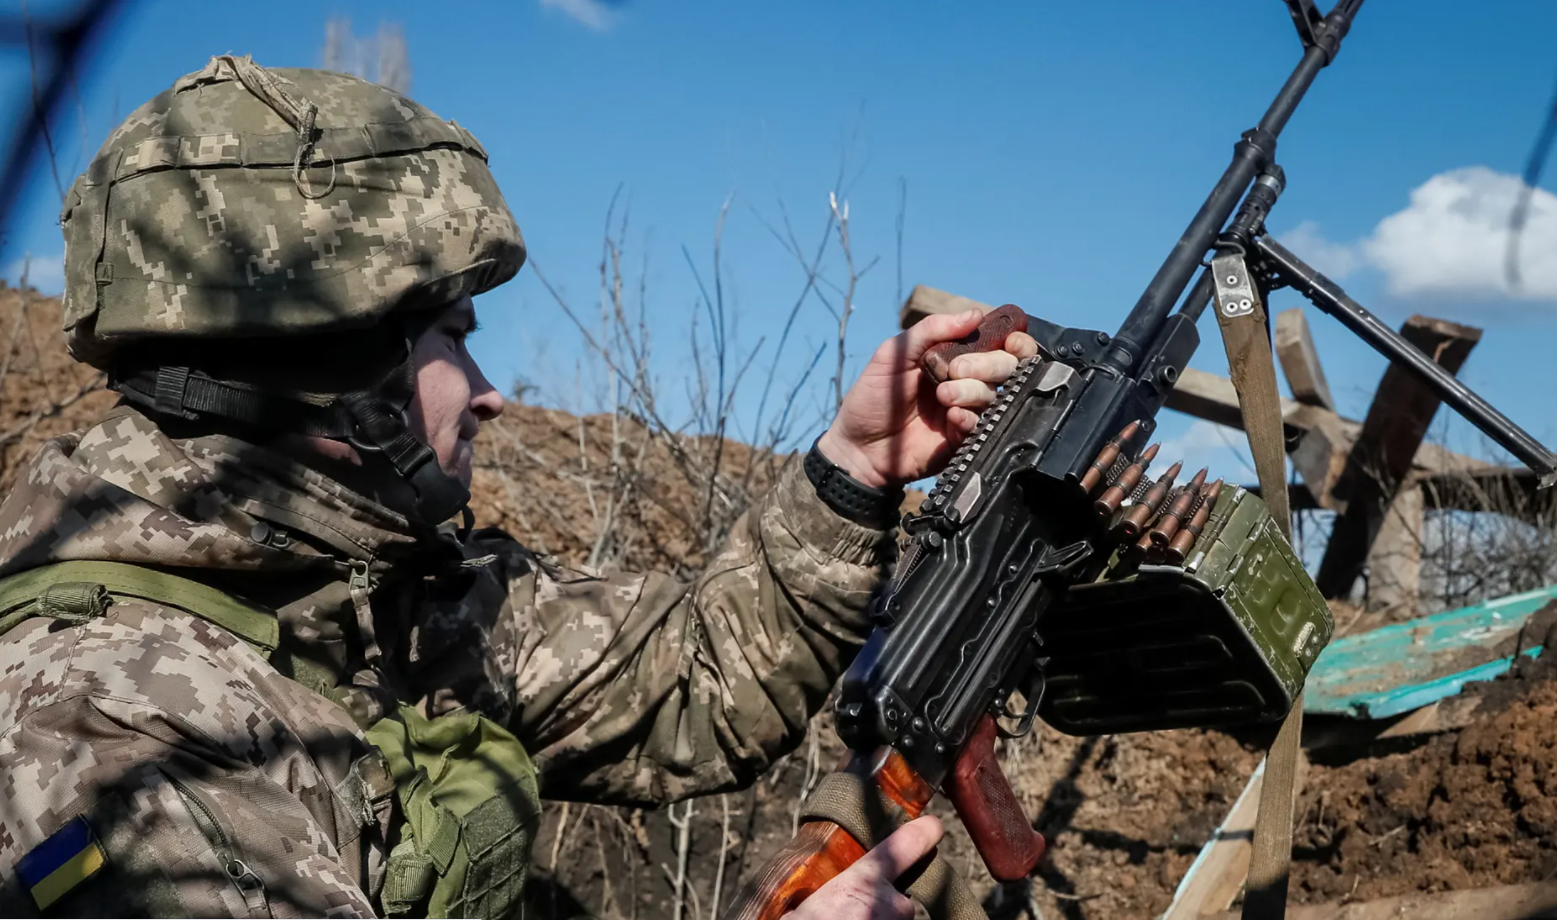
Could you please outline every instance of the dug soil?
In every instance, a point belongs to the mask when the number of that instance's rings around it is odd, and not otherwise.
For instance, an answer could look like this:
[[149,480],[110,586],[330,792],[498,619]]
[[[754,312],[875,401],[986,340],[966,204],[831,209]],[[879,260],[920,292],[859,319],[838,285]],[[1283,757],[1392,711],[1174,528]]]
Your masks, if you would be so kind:
[[[1402,749],[1340,763],[1324,763],[1316,753],[1299,809],[1292,898],[1305,902],[1365,900],[1396,895],[1543,881],[1557,875],[1557,652],[1532,660],[1521,656],[1515,668],[1497,681],[1468,685],[1467,692],[1481,698],[1475,723],[1463,729],[1426,738]],[[1532,618],[1524,633],[1525,644],[1549,647],[1557,640],[1557,611],[1549,608]]]

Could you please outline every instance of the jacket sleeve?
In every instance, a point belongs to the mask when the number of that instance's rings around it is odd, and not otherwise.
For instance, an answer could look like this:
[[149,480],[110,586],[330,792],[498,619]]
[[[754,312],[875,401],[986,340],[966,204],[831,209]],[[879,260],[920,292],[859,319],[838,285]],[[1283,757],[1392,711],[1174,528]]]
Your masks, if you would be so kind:
[[809,721],[870,631],[866,607],[895,553],[895,531],[871,529],[843,520],[820,502],[797,461],[788,463],[767,496],[737,521],[726,544],[698,580],[686,584],[661,575],[618,575],[601,579],[537,568],[509,582],[509,615],[497,624],[493,637],[516,689],[512,727],[536,757],[544,797],[639,805],[662,804],[692,795],[747,786],[778,758],[798,745]]
[[[381,836],[363,787],[354,780],[368,750],[330,703],[277,676],[250,649],[214,627],[180,614],[116,605],[108,618],[63,631],[45,619],[31,620],[8,635],[0,653],[8,677],[26,673],[26,686],[0,679],[0,702],[19,715],[0,736],[0,761],[7,782],[0,784],[0,916],[38,916],[40,896],[62,895],[46,916],[373,917],[375,913],[360,867],[382,863]],[[71,854],[57,851],[73,825],[99,851],[84,865],[97,868],[61,891],[37,887],[37,877]],[[303,745],[322,750],[335,767],[316,760]]]

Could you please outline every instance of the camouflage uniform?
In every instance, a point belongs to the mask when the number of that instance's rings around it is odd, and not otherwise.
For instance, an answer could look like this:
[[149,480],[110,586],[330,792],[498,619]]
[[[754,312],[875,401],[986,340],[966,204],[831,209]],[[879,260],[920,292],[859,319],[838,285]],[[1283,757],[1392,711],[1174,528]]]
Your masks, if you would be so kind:
[[[770,494],[742,518],[703,576],[689,585],[658,575],[590,576],[558,568],[494,529],[460,536],[447,526],[432,540],[407,517],[276,451],[224,433],[184,435],[123,403],[95,426],[46,443],[0,508],[0,577],[65,560],[109,560],[168,569],[277,611],[283,645],[321,681],[289,677],[228,631],[167,605],[119,598],[100,615],[75,622],[28,618],[0,639],[0,916],[36,913],[15,864],[74,818],[85,815],[107,855],[107,866],[53,908],[64,914],[218,916],[376,916],[395,804],[382,761],[360,731],[405,701],[427,716],[474,710],[510,729],[531,752],[544,797],[647,806],[747,784],[801,739],[808,721],[869,630],[864,608],[892,551],[891,533],[845,521],[822,505],[796,462],[789,465]],[[155,315],[188,329],[196,314],[180,310],[175,249],[153,251],[138,240],[129,259],[170,278],[146,285]],[[71,318],[85,358],[113,318],[77,301]],[[351,213],[347,206],[312,224],[325,236]],[[386,284],[416,282],[390,265],[374,275]],[[484,281],[440,281],[440,294]],[[211,204],[221,178],[200,180]]]

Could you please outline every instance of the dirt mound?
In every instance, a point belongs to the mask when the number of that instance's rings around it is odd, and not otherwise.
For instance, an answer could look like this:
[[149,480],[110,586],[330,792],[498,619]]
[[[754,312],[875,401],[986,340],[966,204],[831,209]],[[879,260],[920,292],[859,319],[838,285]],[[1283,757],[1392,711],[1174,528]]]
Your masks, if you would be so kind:
[[58,298],[40,296],[36,291],[8,288],[0,281],[0,492],[8,491],[18,471],[44,440],[84,426],[114,403],[115,397],[103,388],[103,376],[86,366],[76,363],[67,354],[61,326],[61,310]]
[[[1031,751],[1007,751],[1006,764],[1034,822],[1051,846],[1030,893],[1043,918],[1155,918],[1167,907],[1180,878],[1231,807],[1262,754],[1216,731],[1179,731],[1072,739],[1045,728],[1042,745]],[[1012,885],[986,899],[993,916],[1016,916]],[[991,887],[981,867],[971,874],[981,891]]]
[[627,413],[578,416],[562,411],[510,402],[498,419],[484,426],[478,442],[472,505],[480,525],[502,527],[531,548],[577,565],[633,571],[654,570],[689,576],[700,569],[711,542],[716,546],[740,512],[767,488],[786,457],[754,450],[735,441],[663,434]]
[[[1542,881],[1557,875],[1557,661],[1557,652],[1524,660],[1501,679],[1467,688],[1482,699],[1478,721],[1465,728],[1430,738],[1411,749],[1311,769],[1300,810],[1293,875],[1293,898],[1307,902],[1371,899],[1396,895]],[[1533,617],[1525,633],[1550,648],[1557,639],[1557,609]]]

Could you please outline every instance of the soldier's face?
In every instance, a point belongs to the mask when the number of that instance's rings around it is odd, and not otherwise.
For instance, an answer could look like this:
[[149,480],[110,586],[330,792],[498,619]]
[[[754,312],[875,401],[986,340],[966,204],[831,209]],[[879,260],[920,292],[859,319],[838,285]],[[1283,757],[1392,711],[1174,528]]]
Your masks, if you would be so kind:
[[481,423],[500,415],[503,405],[501,397],[489,383],[466,348],[467,337],[476,330],[476,319],[472,300],[467,296],[445,307],[413,344],[412,360],[417,388],[408,415],[412,433],[433,449],[444,472],[459,479],[468,487],[471,481],[473,442]]

